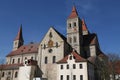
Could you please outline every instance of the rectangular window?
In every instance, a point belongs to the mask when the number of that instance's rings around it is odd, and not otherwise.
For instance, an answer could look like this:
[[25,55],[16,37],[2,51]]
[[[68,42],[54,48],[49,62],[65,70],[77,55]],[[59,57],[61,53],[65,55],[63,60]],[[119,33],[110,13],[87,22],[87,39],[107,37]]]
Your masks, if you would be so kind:
[[82,69],[83,68],[82,64],[79,64],[80,69]]
[[76,69],[76,65],[74,63],[73,65],[73,69]]
[[83,80],[83,75],[80,75],[80,80]]
[[66,68],[67,66],[67,69],[69,69],[69,65],[67,64]]
[[60,78],[60,80],[63,80],[63,75],[61,75]]
[[14,58],[12,61],[12,64],[14,64],[15,60]]
[[63,69],[63,65],[61,65],[61,69]]
[[76,80],[76,75],[73,75],[73,80]]
[[53,56],[53,63],[57,62],[56,61],[56,56]]
[[69,75],[67,75],[67,80],[69,80]]
[[48,62],[48,57],[45,57],[45,64],[49,63]]

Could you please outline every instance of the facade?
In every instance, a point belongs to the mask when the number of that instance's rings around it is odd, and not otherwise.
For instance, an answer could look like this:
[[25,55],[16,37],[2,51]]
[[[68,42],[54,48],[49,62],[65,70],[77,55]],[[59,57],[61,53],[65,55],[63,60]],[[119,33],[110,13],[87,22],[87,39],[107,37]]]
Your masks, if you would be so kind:
[[59,65],[57,65],[58,67],[57,66],[58,73],[57,80],[94,80],[94,65],[86,59],[85,59],[80,56],[79,55],[77,52],[74,51],[72,52],[64,58],[56,63]]
[[6,64],[2,65],[0,65],[0,80],[18,80],[18,75],[20,75],[18,72],[20,71],[20,67],[22,67],[24,62],[26,59],[31,60],[37,61],[37,64],[34,70],[37,71],[41,71],[35,74],[37,75],[31,75],[33,76],[32,78],[36,77],[40,77],[43,80],[101,80],[105,79],[105,77],[103,78],[102,79],[100,75],[103,74],[98,72],[100,68],[99,69],[96,65],[97,61],[102,58],[102,60],[107,59],[107,58],[104,53],[100,50],[99,43],[97,37],[98,36],[94,33],[90,33],[88,29],[84,20],[79,18],[76,8],[73,6],[71,14],[68,16],[67,21],[67,33],[66,37],[56,30],[55,28],[51,27],[50,28],[43,38],[40,43],[35,43],[31,42],[30,44],[24,45],[24,41],[22,31],[22,24],[21,26],[16,37],[15,38],[13,42],[13,49],[6,57]]

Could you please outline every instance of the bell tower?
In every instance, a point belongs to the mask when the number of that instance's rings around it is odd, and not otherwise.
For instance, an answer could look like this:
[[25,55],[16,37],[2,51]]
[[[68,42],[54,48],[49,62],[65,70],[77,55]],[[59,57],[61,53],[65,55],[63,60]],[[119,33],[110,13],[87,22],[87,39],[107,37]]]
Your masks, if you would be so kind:
[[24,44],[24,42],[22,34],[22,23],[20,27],[20,28],[16,37],[13,42],[13,51],[16,50]]
[[72,47],[73,48],[80,54],[81,54],[81,50],[80,52],[81,48],[82,42],[82,21],[78,16],[78,14],[75,6],[73,6],[72,11],[70,15],[67,20],[67,41]]

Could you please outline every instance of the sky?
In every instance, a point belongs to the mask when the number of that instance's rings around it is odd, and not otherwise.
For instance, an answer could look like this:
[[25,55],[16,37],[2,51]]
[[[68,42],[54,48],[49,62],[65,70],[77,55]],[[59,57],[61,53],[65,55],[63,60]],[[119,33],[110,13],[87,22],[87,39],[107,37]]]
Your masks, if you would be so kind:
[[0,57],[4,57],[12,50],[13,46],[13,41],[16,36],[20,26],[22,24],[23,31],[24,43],[27,44],[31,42],[34,42],[39,43],[42,39],[43,37],[51,26],[54,26],[58,31],[66,36],[66,21],[71,12],[73,4],[74,5],[75,5],[79,15],[79,17],[85,19],[85,21],[90,32],[93,33],[97,33],[99,42],[101,49],[104,53],[115,53],[120,54],[120,36],[119,38],[120,32],[120,0],[0,0]]

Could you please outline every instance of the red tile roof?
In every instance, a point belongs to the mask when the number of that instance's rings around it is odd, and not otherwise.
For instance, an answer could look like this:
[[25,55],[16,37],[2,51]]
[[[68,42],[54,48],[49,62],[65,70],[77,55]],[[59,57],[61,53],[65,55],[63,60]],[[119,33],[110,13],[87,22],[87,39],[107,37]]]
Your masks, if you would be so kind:
[[21,64],[6,64],[0,65],[0,69],[3,70],[8,70],[13,69],[17,69],[21,66],[23,66],[22,62]]
[[16,37],[14,40],[18,40],[25,41],[23,40],[22,31],[22,23],[20,27],[20,28]]
[[7,56],[7,57],[10,56],[18,55],[25,54],[34,53],[38,53],[38,48],[39,44],[30,43],[32,44],[24,45],[22,46],[15,51],[10,52]]
[[86,24],[83,18],[82,20],[82,31],[88,31]]
[[[17,69],[21,66],[24,66],[23,63],[18,63],[20,64],[4,64],[0,65],[0,70],[6,70]],[[33,60],[29,59],[28,62],[28,66],[31,65],[37,65],[37,61],[35,60]]]
[[73,18],[78,17],[78,14],[76,10],[75,6],[73,6],[72,11],[69,17],[67,18]]
[[[74,56],[75,60],[75,62],[82,62],[87,61],[87,60],[81,57],[77,52],[73,51],[71,54]],[[68,57],[70,54],[68,54],[68,55],[64,57],[64,58],[57,62],[58,63],[67,63]]]

